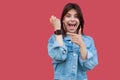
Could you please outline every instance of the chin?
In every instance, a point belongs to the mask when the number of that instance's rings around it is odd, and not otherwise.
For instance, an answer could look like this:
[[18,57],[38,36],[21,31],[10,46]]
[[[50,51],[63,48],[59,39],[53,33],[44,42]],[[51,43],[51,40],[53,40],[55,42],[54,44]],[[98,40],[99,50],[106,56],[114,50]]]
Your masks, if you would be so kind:
[[76,33],[76,31],[67,31],[70,33]]

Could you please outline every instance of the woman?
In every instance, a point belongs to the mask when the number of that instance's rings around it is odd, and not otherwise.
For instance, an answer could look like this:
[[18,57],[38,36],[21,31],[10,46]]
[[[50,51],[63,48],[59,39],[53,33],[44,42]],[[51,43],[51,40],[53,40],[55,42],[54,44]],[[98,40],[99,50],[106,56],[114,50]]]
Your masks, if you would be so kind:
[[48,51],[49,55],[52,59],[53,60],[54,74],[54,80],[87,80],[86,71],[93,69],[98,63],[97,54],[97,52],[94,43],[93,39],[89,36],[84,35],[83,31],[84,27],[84,21],[81,9],[80,8],[77,4],[73,3],[67,3],[64,8],[62,13],[61,20],[55,17],[56,16],[51,16],[50,21],[54,29],[54,34],[52,35],[51,36],[48,43]]

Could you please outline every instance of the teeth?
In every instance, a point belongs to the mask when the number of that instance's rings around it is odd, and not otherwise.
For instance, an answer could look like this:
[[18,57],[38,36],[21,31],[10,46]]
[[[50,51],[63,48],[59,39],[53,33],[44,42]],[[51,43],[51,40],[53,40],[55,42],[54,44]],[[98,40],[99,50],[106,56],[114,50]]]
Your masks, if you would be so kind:
[[77,24],[67,24],[70,26],[75,26]]

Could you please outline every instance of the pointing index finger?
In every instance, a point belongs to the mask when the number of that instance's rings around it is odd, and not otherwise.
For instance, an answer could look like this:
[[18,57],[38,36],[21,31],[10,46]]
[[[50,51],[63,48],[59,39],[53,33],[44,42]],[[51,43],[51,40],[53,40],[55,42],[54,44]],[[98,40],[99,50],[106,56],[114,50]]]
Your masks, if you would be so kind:
[[72,33],[67,32],[68,35],[72,36],[76,36],[78,34]]

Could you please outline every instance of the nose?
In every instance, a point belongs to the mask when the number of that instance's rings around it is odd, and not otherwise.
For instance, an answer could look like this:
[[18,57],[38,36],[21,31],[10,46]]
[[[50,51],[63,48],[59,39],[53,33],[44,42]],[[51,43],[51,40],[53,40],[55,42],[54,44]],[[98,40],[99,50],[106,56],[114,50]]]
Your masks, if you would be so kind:
[[76,20],[75,19],[72,15],[71,20],[72,21]]

